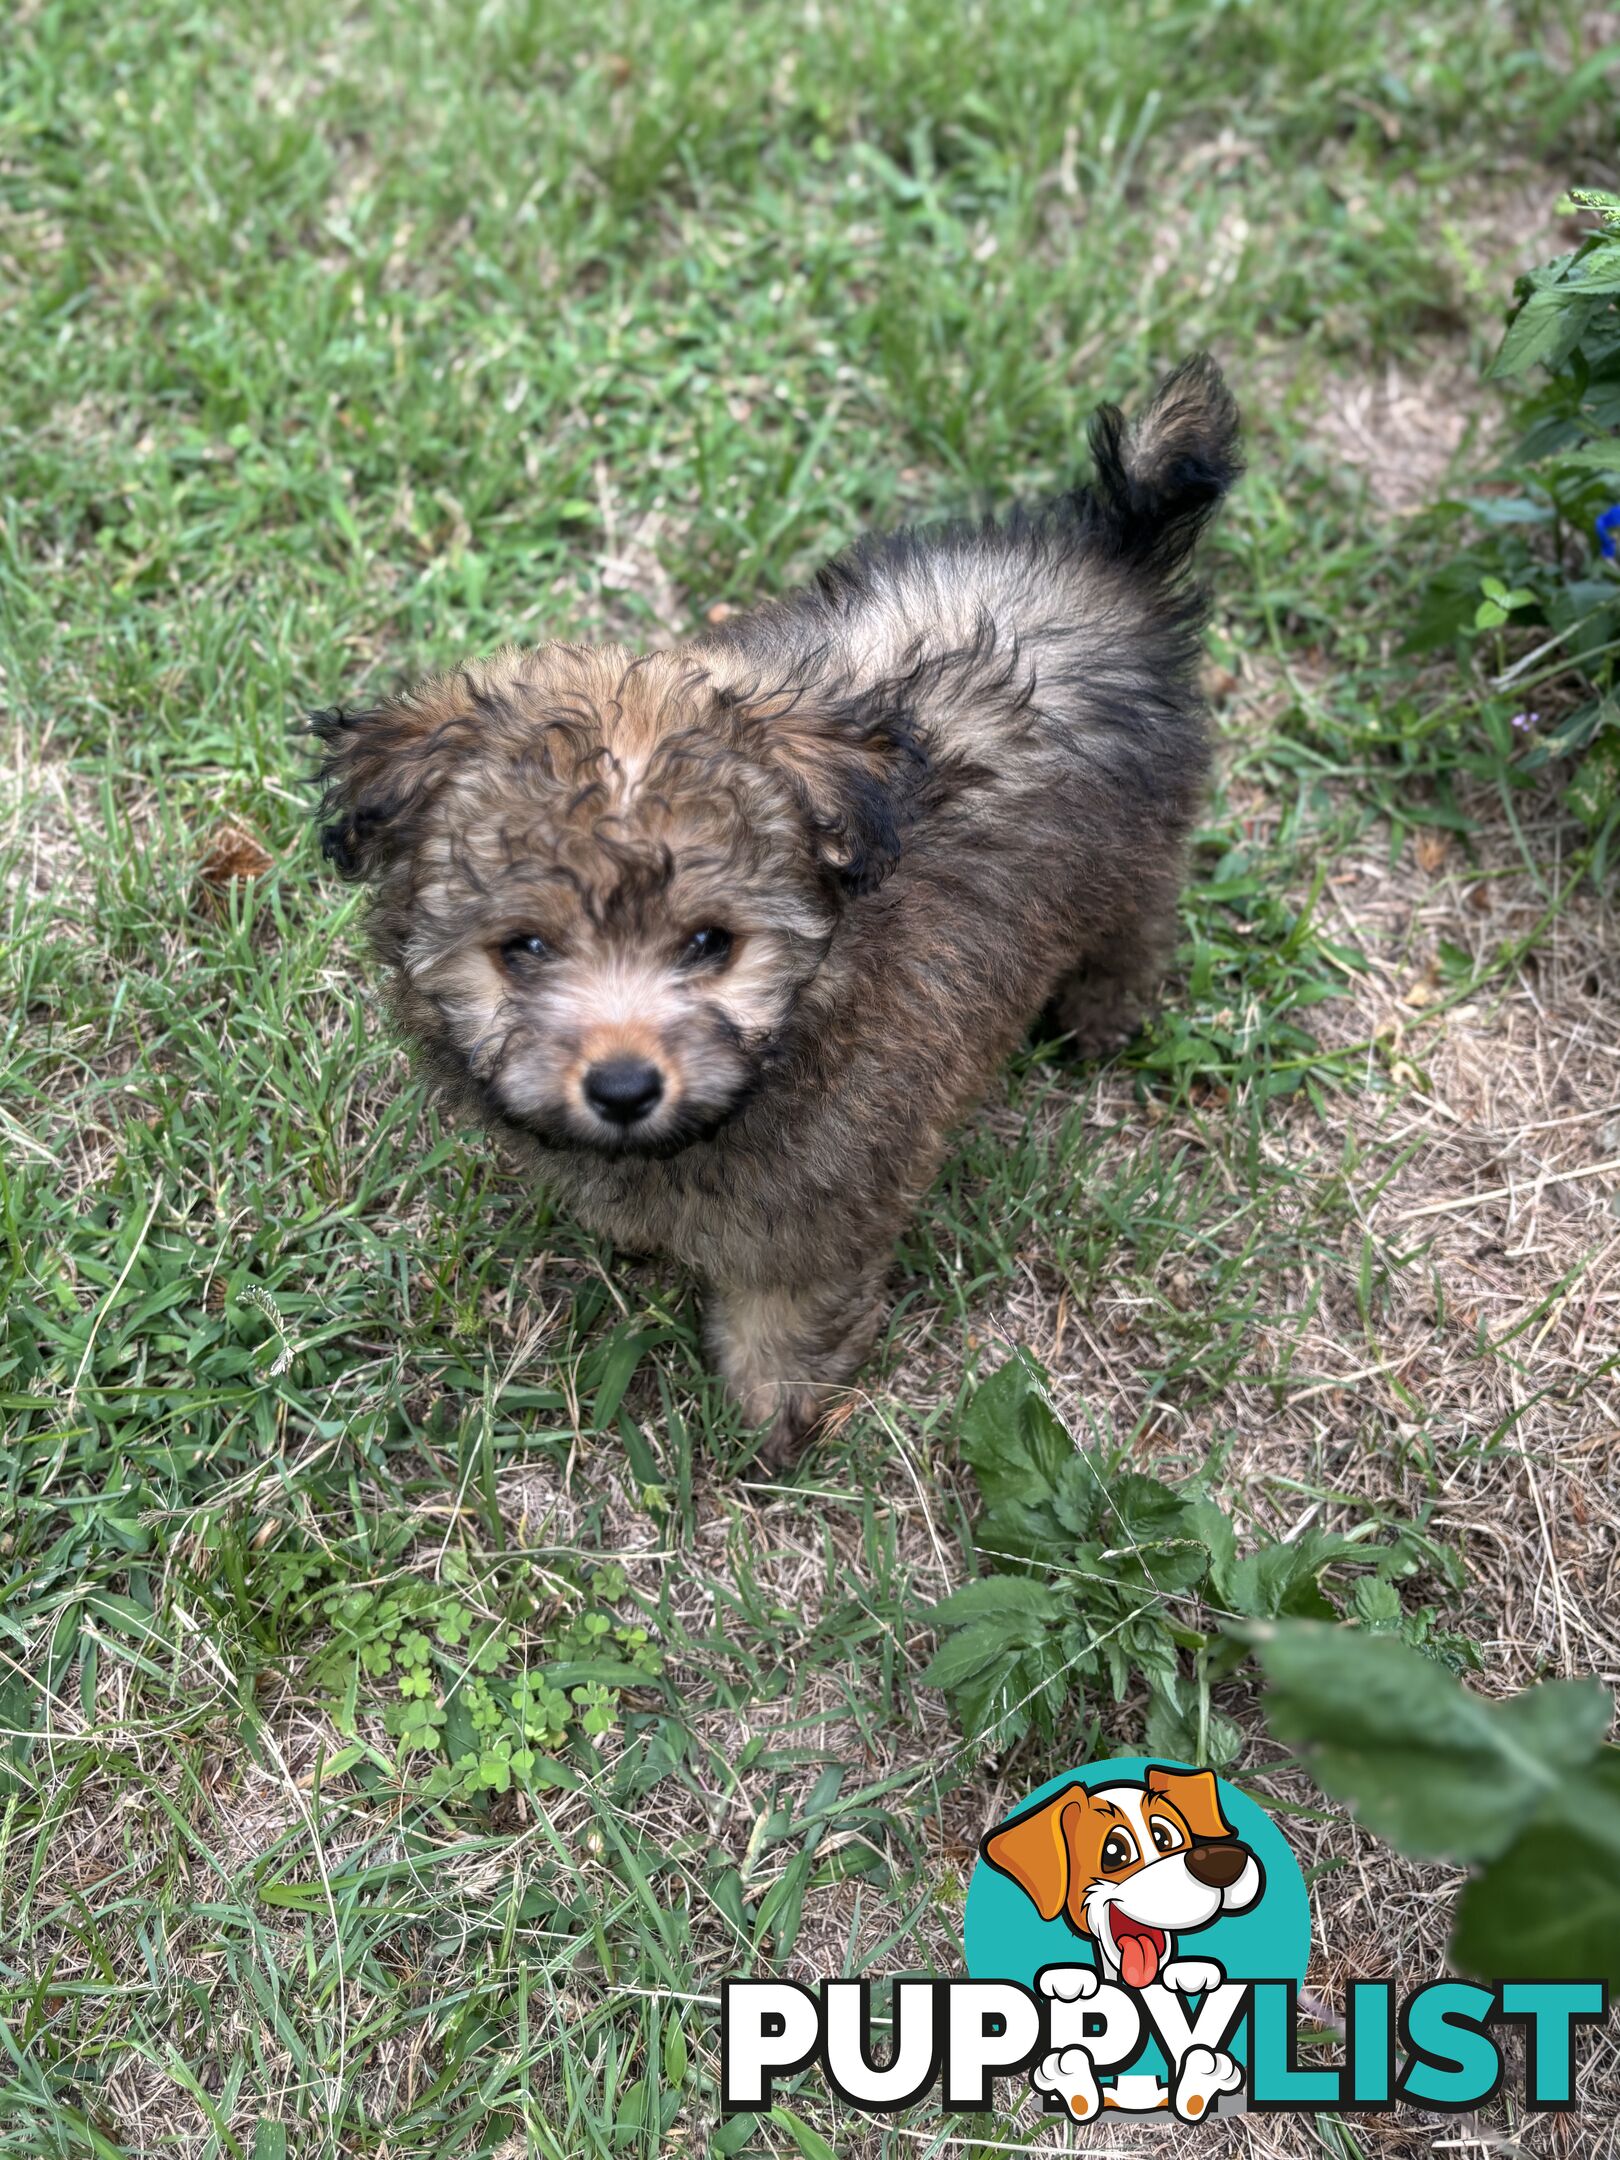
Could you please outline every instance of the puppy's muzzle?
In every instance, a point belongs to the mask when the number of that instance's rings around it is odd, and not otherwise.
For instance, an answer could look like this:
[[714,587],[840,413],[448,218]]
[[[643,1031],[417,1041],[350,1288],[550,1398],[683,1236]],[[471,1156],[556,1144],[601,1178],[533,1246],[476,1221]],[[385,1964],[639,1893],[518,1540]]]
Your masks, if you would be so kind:
[[1238,1880],[1251,1857],[1247,1848],[1235,1841],[1194,1844],[1188,1851],[1185,1863],[1188,1873],[1200,1884],[1210,1889],[1225,1890]]

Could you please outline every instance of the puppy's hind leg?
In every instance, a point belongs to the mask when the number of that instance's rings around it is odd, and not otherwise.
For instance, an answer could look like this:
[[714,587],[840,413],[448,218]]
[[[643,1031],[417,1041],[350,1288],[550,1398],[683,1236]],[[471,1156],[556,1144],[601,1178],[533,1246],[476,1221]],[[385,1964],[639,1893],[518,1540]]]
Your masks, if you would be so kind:
[[1076,1054],[1083,1058],[1104,1057],[1126,1045],[1154,1009],[1178,939],[1174,897],[1158,898],[1089,951],[1057,982],[1051,1006],[1059,1029],[1073,1039]]
[[767,1472],[789,1469],[820,1429],[872,1347],[886,1313],[881,1266],[848,1280],[763,1289],[713,1285],[709,1295],[706,1331],[714,1361],[749,1422],[768,1427],[757,1461]]

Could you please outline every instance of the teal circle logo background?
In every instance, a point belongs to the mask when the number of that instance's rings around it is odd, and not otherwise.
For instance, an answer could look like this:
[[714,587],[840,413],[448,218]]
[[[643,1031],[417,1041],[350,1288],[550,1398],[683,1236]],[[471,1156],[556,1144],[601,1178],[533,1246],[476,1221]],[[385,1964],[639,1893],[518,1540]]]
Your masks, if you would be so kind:
[[[1179,1955],[1218,1960],[1231,1980],[1304,1980],[1311,1944],[1310,1904],[1301,1872],[1286,1839],[1262,1808],[1223,1779],[1216,1779],[1220,1805],[1237,1838],[1254,1852],[1265,1874],[1263,1894],[1250,1909],[1225,1915],[1176,1939]],[[1037,1970],[1048,1964],[1097,1964],[1089,1937],[1073,1933],[1062,1916],[1044,1922],[1029,1896],[980,1855],[969,1884],[963,1922],[967,1972],[974,1979],[1008,1979],[1032,1988]],[[1090,1763],[1055,1776],[1031,1792],[1001,1820],[1010,1820],[1076,1783],[1093,1790],[1111,1785],[1141,1783],[1149,1767],[1183,1771],[1186,1766],[1151,1756],[1135,1756]]]

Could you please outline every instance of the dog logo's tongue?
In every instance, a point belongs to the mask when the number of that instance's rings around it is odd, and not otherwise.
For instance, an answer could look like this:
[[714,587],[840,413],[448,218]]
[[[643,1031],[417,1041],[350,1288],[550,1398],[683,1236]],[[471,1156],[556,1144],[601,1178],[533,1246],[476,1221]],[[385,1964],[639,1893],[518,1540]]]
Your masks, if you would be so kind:
[[1150,1986],[1156,1978],[1166,1945],[1164,1932],[1146,1923],[1134,1920],[1114,1906],[1109,1913],[1110,1928],[1119,1952],[1121,1979],[1127,1987],[1137,1990]]

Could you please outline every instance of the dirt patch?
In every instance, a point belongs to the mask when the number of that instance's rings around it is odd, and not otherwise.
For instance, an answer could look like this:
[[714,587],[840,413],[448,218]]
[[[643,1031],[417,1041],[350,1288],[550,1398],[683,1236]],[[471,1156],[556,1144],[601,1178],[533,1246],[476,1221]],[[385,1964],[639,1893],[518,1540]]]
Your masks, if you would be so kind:
[[1406,515],[1422,509],[1441,495],[1452,464],[1479,420],[1477,381],[1465,358],[1454,354],[1435,358],[1426,370],[1391,361],[1377,374],[1337,380],[1330,385],[1312,432],[1340,465],[1364,477],[1373,500],[1387,511]]
[[1436,201],[1431,215],[1446,250],[1435,270],[1456,330],[1419,341],[1402,357],[1372,369],[1337,373],[1325,380],[1310,433],[1341,466],[1364,478],[1373,501],[1391,514],[1407,516],[1442,496],[1454,465],[1465,450],[1482,466],[1501,427],[1501,403],[1482,391],[1480,368],[1499,337],[1515,277],[1578,245],[1593,221],[1584,213],[1560,214],[1568,175],[1528,164],[1508,169],[1456,202]]

